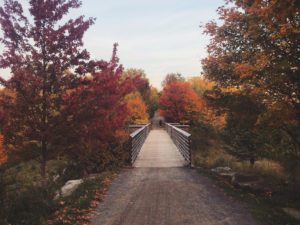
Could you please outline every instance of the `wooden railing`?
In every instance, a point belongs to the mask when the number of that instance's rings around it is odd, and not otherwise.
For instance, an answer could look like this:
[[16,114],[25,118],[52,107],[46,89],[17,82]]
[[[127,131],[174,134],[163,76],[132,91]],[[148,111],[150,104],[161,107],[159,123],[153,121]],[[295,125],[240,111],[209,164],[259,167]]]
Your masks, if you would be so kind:
[[[191,166],[192,161],[191,148],[191,134],[179,128],[183,126],[178,123],[167,123],[166,122],[165,127],[172,140],[179,150],[179,151],[185,159]],[[186,126],[183,127],[186,128]]]
[[141,127],[140,128],[132,133],[130,135],[130,161],[132,165],[135,161],[146,139],[151,129],[151,123],[144,125],[137,125]]

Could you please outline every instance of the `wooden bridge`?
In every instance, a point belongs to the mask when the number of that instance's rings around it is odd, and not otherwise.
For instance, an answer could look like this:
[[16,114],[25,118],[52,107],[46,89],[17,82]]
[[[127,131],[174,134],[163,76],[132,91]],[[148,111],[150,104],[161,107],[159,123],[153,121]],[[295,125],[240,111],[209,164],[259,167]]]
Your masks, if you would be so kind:
[[165,123],[165,129],[157,129],[151,130],[151,124],[142,125],[134,132],[130,135],[131,139],[130,147],[131,151],[131,164],[135,167],[182,167],[191,164],[191,135],[182,129],[183,126],[178,123]]

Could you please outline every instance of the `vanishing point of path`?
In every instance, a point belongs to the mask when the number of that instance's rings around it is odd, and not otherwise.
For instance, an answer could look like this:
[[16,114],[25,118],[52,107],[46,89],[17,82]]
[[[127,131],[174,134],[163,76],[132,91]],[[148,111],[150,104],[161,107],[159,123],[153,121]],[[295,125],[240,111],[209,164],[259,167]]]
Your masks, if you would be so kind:
[[245,206],[225,195],[221,189],[215,186],[212,180],[201,175],[196,170],[185,167],[185,162],[176,148],[172,141],[164,130],[152,130],[149,135],[134,165],[134,169],[126,169],[115,179],[103,202],[99,204],[92,221],[92,225],[255,225],[256,223]]

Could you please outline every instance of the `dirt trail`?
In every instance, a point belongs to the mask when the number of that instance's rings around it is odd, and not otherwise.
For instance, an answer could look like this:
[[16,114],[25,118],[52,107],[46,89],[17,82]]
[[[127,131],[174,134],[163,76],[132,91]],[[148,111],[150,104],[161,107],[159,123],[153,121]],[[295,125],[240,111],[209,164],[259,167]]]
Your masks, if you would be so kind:
[[214,185],[213,181],[199,174],[196,170],[188,168],[135,168],[124,170],[113,183],[105,199],[98,207],[91,224],[96,225],[255,225],[256,223],[246,208],[240,203],[225,195],[223,191]]

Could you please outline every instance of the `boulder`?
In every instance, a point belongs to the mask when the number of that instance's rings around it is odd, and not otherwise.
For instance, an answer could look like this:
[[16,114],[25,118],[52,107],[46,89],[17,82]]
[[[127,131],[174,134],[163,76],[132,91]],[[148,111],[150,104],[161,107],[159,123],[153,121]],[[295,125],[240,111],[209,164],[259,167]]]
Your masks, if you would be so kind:
[[212,169],[211,170],[211,171],[219,174],[222,173],[227,173],[231,172],[231,168],[229,167],[217,167]]
[[62,187],[60,191],[57,191],[56,195],[54,199],[56,200],[57,199],[60,197],[66,197],[71,195],[78,187],[82,182],[83,184],[83,180],[81,179],[77,180],[71,180],[67,181],[63,187]]

